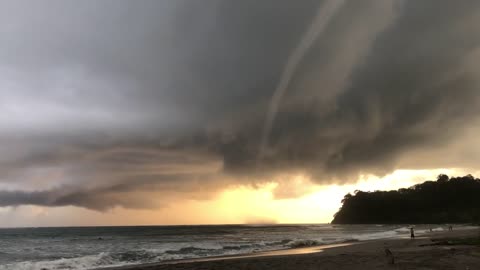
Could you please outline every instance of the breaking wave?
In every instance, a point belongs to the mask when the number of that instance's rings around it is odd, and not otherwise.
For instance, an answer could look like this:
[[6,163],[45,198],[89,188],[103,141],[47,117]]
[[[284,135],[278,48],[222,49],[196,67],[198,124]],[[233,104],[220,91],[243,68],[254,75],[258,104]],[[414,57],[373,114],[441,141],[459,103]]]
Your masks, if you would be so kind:
[[[163,227],[153,228],[130,228],[129,234],[125,237],[125,228],[79,228],[71,229],[69,233],[59,237],[57,229],[29,229],[29,233],[25,235],[25,229],[19,231],[13,230],[10,235],[5,231],[0,236],[0,244],[2,248],[0,259],[0,270],[79,270],[163,262],[162,261],[258,253],[259,252],[318,246],[322,245],[389,238],[409,237],[410,225],[358,225],[350,226],[314,225],[280,226],[266,227],[190,227],[168,228]],[[415,232],[420,235],[424,233],[446,230],[446,225],[420,225],[415,227]],[[456,226],[455,230],[474,227],[462,226]],[[99,242],[98,238],[110,240]],[[85,236],[88,230],[93,232]],[[101,230],[103,234],[97,233]]]

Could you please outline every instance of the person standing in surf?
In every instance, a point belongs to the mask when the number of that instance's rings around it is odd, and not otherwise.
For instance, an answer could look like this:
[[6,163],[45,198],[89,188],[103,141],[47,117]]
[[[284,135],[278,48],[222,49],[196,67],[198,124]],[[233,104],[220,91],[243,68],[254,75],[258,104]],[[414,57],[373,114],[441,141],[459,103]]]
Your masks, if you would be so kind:
[[411,239],[414,239],[415,237],[414,232],[414,228],[412,227],[410,227],[410,235]]

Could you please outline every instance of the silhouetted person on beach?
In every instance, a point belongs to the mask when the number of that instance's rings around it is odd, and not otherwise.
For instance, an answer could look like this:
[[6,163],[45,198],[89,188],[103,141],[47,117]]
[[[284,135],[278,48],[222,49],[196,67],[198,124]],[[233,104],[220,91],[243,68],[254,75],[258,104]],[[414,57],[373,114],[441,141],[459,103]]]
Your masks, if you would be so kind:
[[453,231],[453,228],[450,224],[449,227],[449,231]]
[[410,229],[410,233],[411,239],[414,239],[415,237],[414,233],[414,229],[412,226]]

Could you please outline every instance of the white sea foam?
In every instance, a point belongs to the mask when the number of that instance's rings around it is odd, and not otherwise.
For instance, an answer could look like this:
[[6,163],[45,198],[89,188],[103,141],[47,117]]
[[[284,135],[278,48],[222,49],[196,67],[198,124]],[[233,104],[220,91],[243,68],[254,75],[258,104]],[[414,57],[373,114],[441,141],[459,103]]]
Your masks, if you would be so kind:
[[37,270],[41,269],[56,270],[70,269],[71,270],[81,270],[94,268],[102,266],[121,266],[129,264],[127,263],[122,263],[118,261],[114,261],[107,253],[101,253],[97,255],[86,256],[75,258],[67,258],[49,261],[35,261],[37,262],[28,261],[22,262],[3,265],[0,265],[0,270]]
[[402,233],[406,233],[410,232],[410,228],[406,227],[402,227],[394,230],[397,232]]
[[390,231],[380,232],[352,235],[352,238],[360,241],[369,240],[380,239],[393,238],[398,237],[399,234],[394,230],[392,230]]
[[[4,232],[0,236],[0,248],[3,252],[0,257],[0,270],[37,270],[41,269],[56,270],[81,270],[97,268],[159,262],[168,260],[185,259],[215,256],[245,254],[283,249],[377,239],[405,237],[409,235],[410,226],[405,225],[401,226],[389,225],[380,226],[372,225],[298,225],[294,226],[277,226],[261,228],[255,227],[223,227],[215,228],[203,227],[187,229],[188,234],[181,233],[186,228],[151,228],[145,232],[145,228],[131,229],[131,233],[128,237],[124,236],[124,229],[111,228],[109,233],[111,240],[107,241],[98,241],[97,230],[87,237],[80,236],[91,229],[76,229],[62,237],[57,237],[58,232],[51,228],[51,234],[45,237],[45,229],[33,229],[27,234],[14,231],[11,235]],[[414,232],[419,235],[429,232],[431,227],[433,231],[447,230],[448,226],[432,225],[417,225]],[[473,228],[456,225],[453,229]]]

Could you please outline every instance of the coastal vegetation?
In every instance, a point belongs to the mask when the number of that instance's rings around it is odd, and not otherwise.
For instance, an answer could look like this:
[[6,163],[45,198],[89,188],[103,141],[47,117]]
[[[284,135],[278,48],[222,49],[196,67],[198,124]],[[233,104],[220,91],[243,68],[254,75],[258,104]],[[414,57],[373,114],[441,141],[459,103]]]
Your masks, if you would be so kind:
[[480,223],[480,179],[476,178],[471,175],[460,177],[452,177],[442,174],[437,177],[436,181],[429,181],[406,188],[389,191],[377,191],[371,192],[357,191],[353,194],[348,194],[344,196],[340,210],[334,215],[333,224],[426,224],[449,223]]

